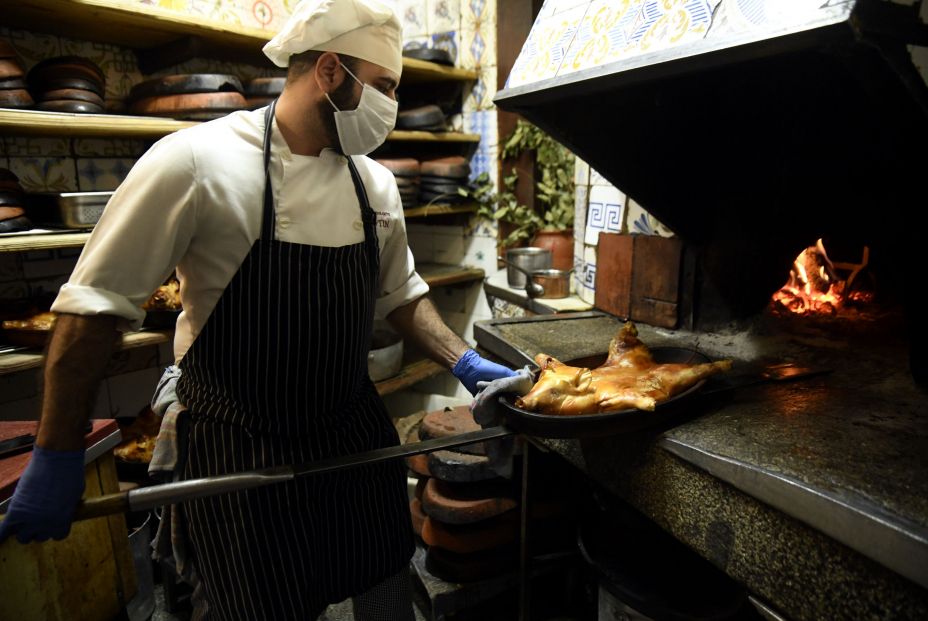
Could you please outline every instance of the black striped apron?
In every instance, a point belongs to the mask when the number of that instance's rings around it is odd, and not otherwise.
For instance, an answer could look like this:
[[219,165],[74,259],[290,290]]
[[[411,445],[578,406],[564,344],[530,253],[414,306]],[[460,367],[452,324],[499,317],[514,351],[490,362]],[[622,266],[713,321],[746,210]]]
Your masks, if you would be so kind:
[[[347,160],[361,209],[365,241],[342,247],[322,247],[274,241],[275,219],[269,170],[272,103],[265,116],[264,150],[265,184],[261,233],[182,362],[177,394],[192,414],[184,479],[322,459],[398,444],[398,435],[368,375],[367,362],[379,276],[379,249],[374,216],[354,162]],[[186,503],[188,535],[212,619],[315,619],[327,604],[355,595],[403,569],[414,548],[403,463],[396,461]]]

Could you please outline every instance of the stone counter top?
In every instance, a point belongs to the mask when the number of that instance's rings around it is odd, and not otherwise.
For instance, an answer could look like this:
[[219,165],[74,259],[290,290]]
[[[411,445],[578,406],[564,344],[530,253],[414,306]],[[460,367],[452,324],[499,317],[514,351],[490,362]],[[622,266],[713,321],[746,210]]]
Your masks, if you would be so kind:
[[[646,433],[588,440],[547,440],[543,443],[632,504],[735,577],[777,605],[792,618],[860,618],[860,605],[880,611],[872,618],[928,618],[928,422],[928,394],[915,386],[907,369],[906,346],[888,329],[861,330],[861,326],[827,326],[764,321],[745,329],[713,334],[665,330],[638,325],[641,339],[650,346],[694,347],[713,358],[733,358],[732,376],[756,374],[765,364],[789,362],[831,369],[831,373],[797,382],[758,385],[691,399],[681,423]],[[564,360],[585,356],[598,338],[603,352],[620,321],[599,313],[583,313],[569,321],[511,321],[485,328],[516,350],[523,359],[542,351]],[[833,597],[843,597],[850,604],[838,606]]]

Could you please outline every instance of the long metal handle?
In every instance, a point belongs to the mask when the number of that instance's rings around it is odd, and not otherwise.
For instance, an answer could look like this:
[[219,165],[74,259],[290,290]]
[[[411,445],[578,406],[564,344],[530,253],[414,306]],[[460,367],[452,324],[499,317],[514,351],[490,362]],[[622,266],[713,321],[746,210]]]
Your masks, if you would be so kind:
[[131,511],[144,510],[224,493],[233,492],[291,480],[301,477],[386,461],[392,459],[457,447],[512,435],[514,431],[502,426],[497,426],[463,434],[369,451],[300,465],[276,467],[151,486],[85,500],[78,506],[74,517],[75,521]]

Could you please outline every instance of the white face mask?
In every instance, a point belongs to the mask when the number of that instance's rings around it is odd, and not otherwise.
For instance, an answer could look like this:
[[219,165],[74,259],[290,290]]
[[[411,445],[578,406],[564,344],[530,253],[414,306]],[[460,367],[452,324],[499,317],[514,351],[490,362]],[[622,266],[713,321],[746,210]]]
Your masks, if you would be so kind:
[[349,70],[342,65],[346,72],[362,86],[362,93],[357,108],[353,110],[339,110],[326,92],[326,97],[336,111],[334,115],[339,139],[342,150],[346,155],[366,155],[384,143],[388,135],[395,125],[399,103],[368,85],[363,83]]

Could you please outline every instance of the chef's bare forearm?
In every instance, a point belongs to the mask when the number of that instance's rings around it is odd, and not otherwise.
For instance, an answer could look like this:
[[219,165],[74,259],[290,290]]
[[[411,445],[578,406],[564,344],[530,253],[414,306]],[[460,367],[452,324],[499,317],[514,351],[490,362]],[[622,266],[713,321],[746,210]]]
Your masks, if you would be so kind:
[[430,358],[449,369],[453,367],[463,354],[469,349],[468,345],[445,324],[431,300],[424,296],[397,308],[387,316],[388,321],[406,340],[411,342]]
[[119,334],[116,328],[117,317],[107,315],[83,316],[60,313],[46,353],[42,414],[36,443],[43,448],[58,450],[77,450],[84,447],[84,427],[91,413],[105,368],[113,352]]

